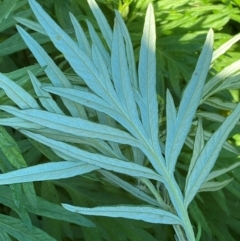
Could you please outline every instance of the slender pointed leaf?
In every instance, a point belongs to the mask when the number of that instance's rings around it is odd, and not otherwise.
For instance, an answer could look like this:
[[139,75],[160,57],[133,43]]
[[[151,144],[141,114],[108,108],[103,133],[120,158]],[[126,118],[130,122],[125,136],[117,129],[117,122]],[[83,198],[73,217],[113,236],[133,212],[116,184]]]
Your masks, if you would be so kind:
[[22,111],[16,108],[8,106],[0,106],[0,110],[1,109],[23,119],[52,129],[57,130],[77,136],[94,138],[103,139],[115,142],[132,145],[138,147],[142,147],[139,141],[126,132],[122,131],[118,129],[79,118],[72,117],[66,116],[60,114],[52,113],[46,111],[33,109],[22,110]]
[[125,118],[124,118],[123,114],[118,112],[118,110],[109,105],[110,104],[106,102],[97,96],[91,93],[82,91],[80,90],[65,88],[60,87],[42,86],[43,90],[45,90],[51,93],[56,94],[81,104],[88,107],[92,108],[96,110],[104,113],[110,116],[114,119],[120,123],[126,128],[133,134],[137,132],[136,131],[129,122],[129,120]]
[[87,56],[91,57],[91,49],[89,43],[85,34],[81,26],[75,17],[71,12],[70,14],[70,18],[72,22],[78,42],[79,47]]
[[109,48],[110,49],[111,49],[112,41],[112,31],[104,15],[101,10],[98,6],[95,0],[87,0],[90,7],[98,23],[99,27],[100,28],[106,42]]
[[[21,27],[17,26],[17,28],[22,37],[27,45],[34,55],[38,62],[41,66],[46,66],[47,64],[47,69],[46,67],[45,71],[53,85],[56,86],[72,87],[71,83],[69,81],[58,67],[41,46],[23,29]],[[67,107],[70,112],[73,116],[82,116],[80,117],[87,119],[86,114],[84,109],[80,106],[75,106],[75,104],[68,100],[63,99],[63,102]]]
[[4,89],[5,92],[7,96],[13,100],[21,109],[26,109],[31,108],[40,109],[40,108],[35,99],[26,91],[21,87],[11,80],[6,76],[0,73],[0,88]]
[[206,181],[206,182],[211,180],[224,174],[225,173],[226,173],[236,168],[240,165],[240,162],[238,162],[233,164],[227,168],[219,169],[221,170],[216,170],[212,172],[207,176]]
[[184,92],[182,99],[180,103],[175,125],[175,131],[174,135],[170,136],[167,135],[165,150],[166,162],[168,167],[168,171],[173,174],[178,156],[182,148],[190,128],[197,109],[201,99],[205,81],[211,63],[213,47],[213,31],[209,30],[204,46],[196,66],[195,70],[189,83]]
[[78,46],[52,19],[50,17],[35,0],[29,0],[29,3],[36,17],[55,46],[58,50],[62,52],[69,63],[77,74],[84,79],[84,80],[91,89],[101,97],[111,103],[114,101],[110,97],[100,77],[96,68],[91,60]]
[[62,162],[56,162],[36,165],[31,167],[28,167],[20,169],[10,172],[2,174],[0,174],[0,185],[7,184],[22,183],[35,181],[54,180],[64,178],[73,177],[75,176],[84,174],[98,169],[96,166],[79,162],[66,161]]
[[190,174],[188,181],[185,186],[185,195],[184,202],[186,208],[199,190],[201,186],[206,180],[211,170],[215,163],[224,143],[233,127],[235,126],[238,121],[240,117],[240,103],[234,110],[226,119],[220,127],[212,136],[207,143],[196,161],[195,165]]
[[120,206],[106,207],[84,208],[74,206],[66,204],[62,204],[63,207],[72,212],[75,212],[80,213],[86,215],[105,216],[112,217],[118,217],[134,219],[138,220],[142,220],[146,222],[154,223],[169,224],[182,224],[181,220],[178,217],[171,213],[160,209],[158,208],[143,206]]
[[213,52],[213,56],[212,61],[213,61],[223,54],[229,49],[230,49],[233,44],[240,40],[240,34],[237,34],[228,41],[220,46],[220,47]]
[[135,89],[138,90],[138,84],[135,60],[132,43],[129,33],[125,24],[119,12],[115,10],[115,15],[121,28],[122,34],[123,35],[126,47],[126,52],[128,61],[129,69],[129,73],[131,81],[132,84]]
[[99,154],[96,154],[85,151],[78,148],[62,142],[56,141],[38,134],[35,134],[28,131],[20,131],[25,134],[31,138],[46,145],[56,151],[64,153],[64,155],[69,157],[69,160],[73,159],[88,163],[88,164],[95,165],[99,167],[104,169],[113,171],[132,176],[139,177],[145,177],[151,179],[157,180],[161,182],[163,181],[161,176],[150,169],[130,162],[119,160],[121,159],[107,157]]
[[152,4],[149,4],[146,15],[145,20],[142,39],[141,42],[139,62],[138,71],[140,92],[146,107],[141,113],[141,117],[143,125],[147,132],[150,138],[154,143],[158,143],[158,107],[156,89],[156,58],[155,53],[156,49],[155,45],[156,45],[155,20],[154,16],[154,12]]
[[131,121],[135,123],[142,132],[144,133],[142,126],[138,117],[138,114],[134,97],[134,93],[131,84],[128,67],[125,48],[120,26],[118,22],[119,21],[115,21],[113,37],[112,49],[111,60],[112,76],[114,84],[117,94],[121,100],[122,106],[124,110],[131,119]]
[[25,26],[26,26],[31,29],[42,34],[46,35],[46,33],[39,23],[36,22],[28,19],[19,17],[15,17],[15,21],[16,19],[17,21]]
[[186,183],[188,182],[189,176],[193,169],[197,160],[197,159],[201,153],[204,147],[204,134],[202,124],[202,120],[200,117],[198,121],[197,132],[196,130],[194,145],[193,150],[193,154],[191,159],[190,164],[188,171],[188,173],[186,179]]
[[167,133],[168,137],[173,136],[174,136],[176,129],[175,131],[176,116],[177,118],[176,108],[172,96],[168,89],[167,91],[166,98],[166,119]]
[[232,177],[231,179],[229,179],[219,182],[207,182],[203,183],[199,190],[199,192],[207,192],[211,191],[211,192],[213,191],[217,191],[223,188],[229,184],[233,179]]
[[106,50],[98,35],[97,34],[92,25],[88,20],[87,23],[87,24],[91,39],[93,44],[96,45],[98,50],[101,54],[102,58],[104,61],[104,62],[109,69],[111,65],[111,63],[110,56],[108,52]]
[[57,103],[56,103],[48,92],[44,91],[41,87],[42,86],[40,82],[38,80],[33,74],[31,71],[28,71],[28,73],[32,82],[35,92],[39,98],[40,101],[43,106],[50,112],[61,114],[64,114],[62,110],[58,107]]

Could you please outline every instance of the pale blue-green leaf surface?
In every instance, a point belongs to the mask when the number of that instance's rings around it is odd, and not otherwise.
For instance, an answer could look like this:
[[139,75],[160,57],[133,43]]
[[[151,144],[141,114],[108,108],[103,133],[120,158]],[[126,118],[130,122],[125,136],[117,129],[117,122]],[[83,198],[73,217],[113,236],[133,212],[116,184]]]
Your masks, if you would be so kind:
[[143,134],[144,132],[141,123],[138,116],[138,113],[134,96],[133,87],[132,89],[131,83],[128,66],[127,62],[126,51],[120,25],[116,18],[115,21],[113,37],[111,57],[112,76],[117,95],[121,98],[121,102],[124,110],[131,119],[131,120],[137,127]]
[[233,179],[232,177],[231,179],[228,179],[220,182],[214,181],[216,182],[207,182],[203,183],[198,192],[203,192],[216,191],[221,189],[228,185]]
[[0,88],[1,88],[5,91],[6,95],[10,98],[22,109],[26,109],[31,108],[40,109],[40,108],[37,102],[28,92],[11,80],[6,76],[0,73]]
[[125,43],[127,57],[128,61],[129,73],[131,81],[132,84],[135,89],[138,90],[138,84],[136,68],[136,64],[134,55],[132,42],[127,28],[123,19],[119,12],[115,10],[115,15],[118,22],[121,28],[122,33]]
[[218,73],[212,78],[208,81],[204,87],[203,95],[203,99],[202,102],[214,93],[215,88],[227,78],[233,74],[234,73],[240,70],[240,60],[238,60],[226,67],[220,72]]
[[62,110],[58,107],[57,103],[55,102],[50,94],[42,89],[41,87],[42,85],[39,81],[33,74],[31,71],[28,71],[28,73],[29,75],[34,88],[35,92],[39,98],[39,100],[44,107],[45,107],[47,111],[60,114],[64,114]]
[[191,171],[188,181],[185,186],[185,193],[184,204],[186,208],[199,190],[201,186],[205,181],[214,165],[221,150],[223,145],[232,129],[238,121],[240,117],[240,103],[234,110],[226,119],[220,127],[211,137],[205,146],[195,163],[195,165]]
[[143,125],[147,132],[149,137],[153,143],[158,143],[158,106],[156,90],[156,58],[155,54],[156,50],[156,40],[155,25],[154,10],[152,4],[149,4],[146,15],[145,20],[142,38],[141,41],[140,53],[138,69],[139,81],[140,92],[144,103],[147,108],[141,109],[141,117]]
[[140,142],[128,133],[115,128],[104,125],[79,118],[66,116],[60,114],[52,113],[46,111],[33,109],[21,110],[14,107],[9,106],[5,106],[1,105],[0,109],[26,120],[52,129],[57,130],[77,136],[95,138],[107,140],[120,143],[132,145],[137,147],[141,147]]
[[56,162],[41,164],[30,167],[28,167],[9,172],[8,173],[0,174],[0,183],[1,185],[8,184],[20,183],[38,181],[51,180],[55,180],[63,178],[73,177],[75,176],[84,174],[98,169],[99,168],[93,165],[81,162],[65,161],[61,161],[63,162]]
[[223,54],[234,44],[238,41],[240,40],[240,33],[236,35],[229,40],[225,43],[223,44],[217,49],[213,52],[213,56],[212,61],[213,61]]
[[73,159],[88,163],[89,164],[97,166],[104,169],[117,172],[131,176],[138,177],[143,177],[156,180],[162,182],[163,180],[161,176],[150,169],[136,164],[131,162],[123,161],[120,159],[107,157],[99,154],[91,153],[65,143],[53,140],[54,139],[47,138],[41,135],[32,133],[33,132],[25,131],[23,129],[22,133],[45,145],[49,147],[53,150],[64,153],[64,155],[69,157],[69,160]]
[[215,178],[224,174],[225,173],[226,173],[236,168],[240,165],[240,162],[237,162],[226,168],[224,168],[217,170],[214,171],[209,174],[206,179],[206,182]]
[[13,117],[9,118],[0,118],[0,125],[6,126],[10,126],[16,129],[27,129],[29,130],[34,129],[38,130],[45,127],[42,127],[44,126],[38,124],[27,121],[22,119],[23,118],[16,117]]
[[[72,85],[59,68],[54,62],[40,45],[23,29],[21,27],[17,26],[17,28],[21,36],[30,49],[40,65],[43,66],[47,66],[45,70],[45,72],[54,86],[57,86],[72,87]],[[65,104],[68,109],[73,116],[80,116],[83,118],[87,119],[85,111],[82,106],[79,105],[77,106],[72,102],[68,100],[62,99],[64,104]]]
[[100,28],[104,38],[109,48],[110,49],[111,49],[112,39],[112,31],[104,15],[101,10],[98,6],[95,0],[87,0],[90,7],[98,23],[99,27]]
[[101,77],[101,75],[99,76],[98,72],[91,59],[78,47],[77,43],[70,38],[51,18],[42,8],[35,0],[29,0],[29,3],[36,17],[55,46],[56,48],[64,54],[64,56],[69,63],[77,74],[82,77],[89,87],[97,94],[101,97],[110,103],[114,101],[110,98],[108,92],[103,84]]
[[177,114],[176,109],[173,98],[169,90],[167,90],[166,97],[166,127],[167,135],[169,136],[173,136],[176,130],[175,131],[176,126],[175,128]]
[[15,20],[19,21],[18,22],[31,29],[42,34],[46,35],[46,33],[43,29],[40,24],[36,22],[25,18],[19,17],[15,17]]
[[77,36],[78,44],[79,48],[89,57],[91,57],[91,50],[90,45],[84,32],[81,26],[78,21],[72,13],[70,13],[70,18],[72,22],[75,32],[76,38]]
[[89,208],[78,207],[67,204],[62,204],[63,207],[72,212],[75,212],[86,215],[104,216],[113,217],[119,217],[133,219],[138,220],[142,220],[146,222],[154,223],[169,224],[182,224],[181,220],[175,215],[169,212],[162,210],[158,208],[147,206],[113,206]]
[[93,27],[91,23],[87,20],[86,22],[88,27],[89,32],[92,42],[92,44],[96,45],[98,50],[101,54],[102,58],[104,61],[104,62],[109,69],[111,65],[111,61],[109,53],[107,52],[101,40],[96,32]]
[[[108,93],[114,101],[115,102],[114,104],[118,106],[122,109],[122,105],[120,99],[122,97],[118,97],[115,90],[111,79],[110,78],[111,74],[109,73],[110,69],[111,66],[108,66],[107,65],[104,60],[102,55],[99,50],[97,46],[93,43],[92,46],[92,58],[95,65],[99,72],[99,75],[101,75],[101,80],[102,80],[105,87],[107,89]],[[110,65],[110,63],[108,64]]]
[[118,109],[114,108],[106,102],[96,95],[92,94],[92,93],[79,90],[66,88],[58,87],[47,86],[43,86],[42,88],[47,91],[51,93],[56,94],[63,97],[71,100],[81,104],[88,107],[92,108],[96,110],[104,113],[110,116],[114,119],[120,123],[126,128],[134,135],[136,133],[136,129],[132,126],[128,119],[120,112],[119,113]]
[[202,125],[202,119],[200,118],[199,117],[198,122],[197,130],[195,134],[195,139],[193,148],[193,152],[192,157],[190,163],[190,165],[188,169],[188,173],[186,179],[186,184],[188,181],[190,173],[191,175],[192,170],[194,167],[197,159],[201,153],[204,147],[204,133]]
[[204,46],[191,79],[184,92],[179,108],[175,124],[175,133],[167,133],[165,149],[166,164],[170,173],[173,174],[178,156],[182,148],[190,128],[197,109],[201,99],[205,81],[211,63],[213,47],[213,31],[209,30]]

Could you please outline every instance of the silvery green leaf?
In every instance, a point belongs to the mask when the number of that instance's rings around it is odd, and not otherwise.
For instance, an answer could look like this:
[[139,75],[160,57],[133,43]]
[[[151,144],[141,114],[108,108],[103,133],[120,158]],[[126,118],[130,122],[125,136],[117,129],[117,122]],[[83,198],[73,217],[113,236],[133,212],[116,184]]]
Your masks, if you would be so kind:
[[[107,157],[117,158],[125,161],[129,161],[128,160],[125,156],[123,159],[121,159],[122,155],[119,157],[116,153],[114,156],[113,152],[110,152],[108,148],[107,150],[105,147],[105,151],[103,148],[103,150],[99,150],[99,153],[103,153],[104,155],[109,154],[109,156]],[[69,155],[68,155],[61,151],[55,150],[53,151],[60,157],[65,160],[68,160],[69,159]],[[71,156],[71,161],[74,161],[79,162],[79,158],[74,158],[76,157]],[[95,148],[94,144],[96,143],[89,143],[90,146],[94,146]],[[87,149],[90,149],[91,148],[86,148],[85,152],[86,151],[90,151]],[[88,144],[86,139],[85,145]],[[100,144],[97,146],[100,146],[101,142]],[[48,137],[51,138],[51,137],[52,136]],[[89,150],[91,151],[92,151],[94,150]],[[96,154],[98,153],[96,152],[95,152]],[[40,134],[42,134],[41,132]]]
[[197,132],[196,130],[194,145],[193,148],[193,152],[189,167],[188,172],[186,179],[186,183],[188,183],[189,176],[191,173],[196,163],[197,159],[201,153],[204,147],[204,133],[202,125],[202,120],[200,117],[198,120]]
[[110,50],[112,46],[112,31],[104,15],[101,10],[98,6],[95,0],[87,0],[90,7],[96,19],[100,29],[107,44],[109,48]]
[[213,92],[217,85],[218,86],[223,81],[231,75],[240,70],[240,60],[238,60],[226,67],[219,73],[217,74],[207,82],[204,88],[203,95],[202,103],[203,102],[208,98],[208,97],[212,95],[211,93]]
[[34,129],[38,130],[45,127],[42,127],[44,126],[34,123],[33,123],[18,117],[13,117],[11,118],[1,118],[0,121],[0,125],[6,126],[10,126],[16,129]]
[[91,23],[88,20],[86,21],[90,35],[92,42],[92,44],[96,45],[98,50],[101,54],[103,60],[105,64],[109,69],[111,65],[111,61],[109,53],[108,53],[103,45],[103,44],[93,27]]
[[135,100],[130,78],[126,55],[126,51],[123,38],[121,31],[120,25],[116,18],[115,20],[112,45],[111,60],[112,76],[117,95],[121,98],[121,103],[124,111],[131,119],[131,120],[137,127],[141,132],[145,134],[138,116],[138,113]]
[[136,197],[143,200],[148,203],[152,205],[157,206],[159,205],[157,201],[153,198],[148,195],[140,189],[138,187],[134,186],[123,180],[117,176],[105,170],[99,170],[100,173],[107,178],[108,181],[122,188]]
[[158,107],[156,89],[156,58],[155,53],[156,49],[155,45],[156,45],[155,20],[154,16],[154,12],[152,4],[149,4],[147,10],[141,42],[139,62],[138,69],[139,82],[140,92],[144,103],[147,108],[141,109],[141,119],[144,127],[153,143],[158,143]]
[[71,117],[36,109],[19,110],[16,108],[9,106],[5,106],[1,105],[0,109],[26,120],[52,129],[57,130],[77,136],[84,137],[97,138],[111,141],[120,143],[132,145],[138,147],[142,147],[139,141],[126,132],[122,131],[118,129],[96,123],[86,120],[79,118]]
[[39,23],[36,22],[25,18],[19,17],[15,17],[15,20],[19,21],[18,22],[31,29],[42,34],[46,35],[46,33]]
[[79,90],[66,88],[59,87],[43,86],[42,88],[47,91],[51,93],[56,94],[63,97],[71,100],[81,104],[88,107],[92,108],[96,110],[104,113],[108,115],[120,123],[132,133],[132,134],[136,133],[135,127],[132,126],[128,119],[126,119],[122,113],[119,113],[118,109],[114,108],[105,101],[103,100],[99,97],[98,96],[91,93]]
[[[119,158],[123,159],[123,155],[118,155],[105,141],[98,139],[82,137],[76,137],[75,135],[47,128],[44,127],[30,122],[24,121],[26,120],[21,119],[20,125],[19,123],[17,123],[13,126],[8,124],[6,120],[3,124],[7,126],[17,127],[17,129],[22,129],[29,130],[33,129],[35,133],[37,133],[53,139],[59,141],[61,141],[69,143],[73,143],[82,144],[86,146],[90,149],[93,147],[101,153],[107,156],[112,157]],[[2,121],[0,118],[0,123],[1,125]]]
[[33,74],[31,71],[28,71],[28,73],[32,82],[35,92],[39,98],[39,100],[44,107],[50,112],[61,114],[64,114],[62,110],[61,110],[53,99],[51,95],[47,92],[45,91],[41,88],[42,84],[39,81]]
[[224,81],[220,86],[215,89],[217,90],[214,90],[214,93],[216,93],[222,90],[227,89],[231,90],[232,89],[237,88],[235,89],[239,88],[240,84],[239,85],[240,75],[239,73],[235,73],[237,74],[234,74],[230,76],[226,79]]
[[[21,27],[17,26],[17,28],[21,36],[30,49],[40,65],[43,66],[48,66],[46,67],[45,72],[54,86],[58,86],[71,87],[73,86],[71,84],[62,72],[41,46],[23,29]],[[65,104],[68,109],[73,116],[80,116],[83,118],[87,119],[87,117],[85,111],[83,107],[79,105],[77,106],[72,102],[68,100],[62,99],[64,104]]]
[[220,46],[220,47],[213,52],[213,56],[212,61],[213,61],[223,54],[229,49],[230,49],[232,45],[236,43],[236,42],[240,40],[240,34],[237,34],[228,41]]
[[40,109],[40,107],[35,99],[26,91],[21,87],[11,80],[6,76],[0,73],[0,88],[1,88],[5,91],[6,95],[10,98],[22,109],[26,109],[31,108]]
[[197,116],[203,118],[207,120],[210,120],[216,122],[214,121],[220,122],[222,123],[225,119],[225,117],[221,115],[216,113],[212,113],[201,111],[200,111],[196,113]]
[[103,83],[112,99],[118,102],[116,104],[120,106],[119,108],[122,108],[121,103],[118,96],[117,95],[111,80],[110,78],[109,69],[110,66],[107,66],[100,52],[95,44],[92,44],[92,58],[95,65],[98,69],[99,73],[102,77],[101,78],[104,83]]
[[173,174],[178,156],[182,148],[190,128],[197,109],[200,103],[204,86],[205,80],[207,76],[209,68],[211,63],[213,47],[213,31],[210,29],[207,36],[203,49],[198,60],[197,65],[189,83],[188,84],[184,92],[179,108],[175,124],[175,134],[169,137],[167,132],[167,138],[165,146],[165,155],[167,167],[169,172]]
[[134,162],[138,164],[143,166],[144,164],[145,155],[144,154],[139,148],[132,147],[132,150],[134,158]]
[[215,108],[222,110],[232,110],[236,107],[237,103],[227,102],[226,100],[226,102],[216,97],[212,97],[207,99],[204,101],[204,104],[206,104]]
[[240,165],[240,162],[238,162],[233,164],[227,168],[223,168],[219,170],[216,170],[210,173],[207,177],[205,181],[207,182],[228,172],[236,168]]
[[169,206],[168,205],[167,206],[165,202],[159,193],[158,188],[154,186],[152,182],[148,179],[140,177],[139,179],[138,177],[138,180],[141,186],[141,182],[145,188],[146,187],[149,192],[152,193],[155,198],[158,202],[160,207],[165,210],[169,210]]
[[238,121],[240,117],[240,105],[239,103],[233,111],[226,119],[220,127],[211,137],[207,143],[196,161],[191,173],[188,174],[189,176],[188,182],[186,182],[185,189],[185,193],[184,204],[186,208],[199,190],[201,186],[205,181],[215,163],[224,143],[233,127],[235,126]]
[[[107,125],[114,128],[117,128],[117,125],[115,120],[111,118],[107,115],[103,113],[97,111],[97,117],[98,119],[100,124]],[[121,149],[119,144],[115,142],[109,142],[108,140],[108,143],[112,150],[115,154],[115,155],[111,157],[117,157],[123,160],[128,160],[122,153]]]
[[[230,89],[239,88],[240,84],[239,85],[240,75],[239,73],[234,73],[236,74],[230,74],[230,76],[222,79],[219,79],[218,83],[216,83],[214,87],[204,98],[204,100],[205,100],[216,93],[217,93],[221,91],[226,89]],[[236,72],[238,70],[237,68]]]
[[[240,152],[231,144],[227,141],[225,141],[223,145],[223,148],[228,151],[233,153],[239,156],[240,154]],[[209,131],[204,131],[204,138],[205,140],[209,140],[212,134],[213,133],[207,132]],[[236,123],[239,125],[238,123],[240,122]]]
[[107,157],[102,155],[88,152],[80,149],[71,145],[48,138],[41,135],[32,133],[28,131],[22,130],[21,132],[31,138],[49,147],[54,151],[61,152],[66,156],[68,156],[69,160],[73,159],[88,163],[88,164],[95,165],[100,168],[136,177],[143,177],[156,180],[162,182],[164,181],[161,176],[150,169],[130,162],[119,160],[121,159]]
[[203,192],[216,191],[221,189],[228,185],[233,179],[232,177],[231,179],[229,179],[219,182],[207,182],[203,183],[198,192]]
[[121,28],[122,33],[125,43],[127,58],[128,59],[129,73],[131,81],[132,84],[135,89],[138,90],[138,84],[135,60],[132,43],[129,33],[125,24],[119,12],[115,10],[115,15],[118,21]]
[[[223,145],[223,147],[224,149],[237,155],[239,155],[240,153],[234,146],[226,141],[225,141]],[[185,144],[189,146],[192,150],[193,148],[193,143],[194,143],[190,137],[188,136],[186,139],[186,140]],[[204,139],[208,141],[212,135],[212,133],[211,132],[203,131],[204,137]],[[193,135],[192,133],[191,135]]]
[[20,79],[25,81],[25,79],[29,80],[29,77],[27,72],[28,70],[32,72],[36,76],[43,73],[46,66],[41,68],[39,64],[35,64],[33,65],[29,65],[31,66],[21,68],[17,70],[13,71],[9,73],[4,73],[7,77],[15,81],[21,85],[22,81],[18,80]]
[[168,89],[167,91],[166,96],[166,116],[167,138],[173,138],[174,135],[176,130],[175,131],[175,126],[177,114],[176,109],[172,96]]
[[108,92],[103,84],[103,81],[99,75],[97,70],[92,61],[78,46],[52,19],[50,17],[35,0],[29,0],[30,6],[39,22],[57,49],[63,53],[65,58],[69,63],[72,67],[75,72],[81,77],[94,92],[104,99],[110,103],[113,103],[113,100],[109,96]]
[[0,183],[1,185],[8,184],[20,183],[38,181],[51,180],[72,177],[83,174],[99,169],[96,166],[88,164],[81,162],[65,161],[61,161],[63,162],[56,162],[41,164],[30,167],[28,167],[9,172],[8,173],[0,174]]
[[63,207],[68,210],[72,212],[75,212],[86,215],[104,216],[113,217],[119,217],[133,219],[138,220],[142,220],[146,222],[154,223],[169,224],[182,224],[181,220],[175,215],[169,212],[162,210],[161,209],[148,206],[123,206],[125,205],[119,206],[113,206],[89,208],[86,208],[78,207],[66,204],[62,204]]
[[91,57],[91,49],[89,43],[85,34],[81,26],[78,21],[72,13],[70,13],[70,18],[72,22],[75,32],[78,41],[78,45],[81,50],[89,57]]

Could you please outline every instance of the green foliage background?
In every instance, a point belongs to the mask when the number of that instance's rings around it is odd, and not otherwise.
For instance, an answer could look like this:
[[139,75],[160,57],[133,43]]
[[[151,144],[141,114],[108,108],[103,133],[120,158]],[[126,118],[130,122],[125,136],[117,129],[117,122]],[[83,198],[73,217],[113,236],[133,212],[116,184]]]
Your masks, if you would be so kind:
[[[0,240],[9,241],[11,236],[19,240],[62,240],[67,241],[74,240],[99,241],[104,240],[125,241],[139,241],[174,240],[172,227],[165,225],[155,225],[142,222],[118,218],[92,217],[85,218],[77,214],[70,213],[58,205],[63,202],[81,206],[93,206],[123,204],[141,204],[141,202],[128,194],[123,190],[109,183],[97,173],[93,172],[88,175],[54,181],[40,182],[7,186],[0,186]],[[118,9],[126,21],[132,39],[137,61],[146,7],[152,1],[154,5],[157,30],[157,89],[160,107],[164,107],[166,88],[170,89],[177,107],[183,91],[194,69],[208,30],[213,27],[215,34],[215,49],[219,46],[240,32],[240,1],[190,0],[157,0],[153,1],[145,0],[98,0],[98,4],[112,26],[114,19],[114,9]],[[196,228],[201,226],[202,232],[201,240],[208,241],[230,241],[237,240],[240,236],[240,220],[239,216],[240,206],[240,167],[232,172],[225,174],[218,181],[234,178],[232,182],[220,191],[200,193],[190,206],[190,214],[192,221]],[[30,93],[34,93],[27,72],[28,68],[42,81],[49,81],[42,75],[43,69],[36,65],[36,61],[17,32],[15,24],[23,18],[35,20],[26,0],[5,0],[0,2],[0,71],[20,85]],[[28,139],[12,129],[0,127],[0,168],[3,173],[19,168],[55,160],[58,158],[51,150],[36,142]],[[72,12],[80,22],[88,18],[98,32],[98,28],[86,0],[39,0],[39,2],[57,23],[70,34],[74,34],[68,12]],[[39,42],[67,76],[71,82],[84,84],[71,70],[68,64],[61,55],[54,47],[47,36],[29,30],[33,37]],[[230,50],[214,63],[214,67],[210,76],[239,59],[239,44],[235,44]],[[186,168],[191,158],[191,149],[185,146],[181,153],[176,173],[179,184],[186,174]],[[223,168],[237,161],[240,150],[237,146],[234,154],[223,149],[215,168]],[[239,99],[238,90],[234,92],[234,98],[230,91],[224,90],[215,96],[230,104]],[[208,114],[227,115],[229,108],[216,108],[204,105],[201,110]],[[211,133],[219,126],[217,119],[205,118],[203,124],[204,129]],[[4,91],[0,90],[0,104],[11,104],[10,100],[5,96]],[[229,140],[234,144],[240,127],[235,127]],[[142,188],[136,179],[125,180]],[[165,126],[163,109],[161,127]],[[126,146],[125,151],[126,156],[132,155]],[[0,113],[1,118],[7,114]],[[90,148],[82,145],[83,149]],[[160,138],[164,138],[164,132]]]

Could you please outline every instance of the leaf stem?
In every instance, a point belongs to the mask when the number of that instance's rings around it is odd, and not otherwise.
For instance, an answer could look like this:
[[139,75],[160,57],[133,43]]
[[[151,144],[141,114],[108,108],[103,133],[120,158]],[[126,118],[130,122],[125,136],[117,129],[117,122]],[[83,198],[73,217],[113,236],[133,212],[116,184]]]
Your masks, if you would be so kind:
[[[186,237],[188,241],[193,241],[195,240],[195,236],[193,231],[192,224],[191,224],[187,210],[184,205],[183,200],[183,196],[181,191],[173,175],[168,173],[166,165],[161,160],[161,159],[155,154],[159,152],[154,150],[153,149],[146,141],[144,141],[145,147],[145,153],[146,155],[149,159],[151,163],[158,164],[158,169],[161,169],[161,173],[164,181],[164,184],[168,192],[171,201],[177,213],[177,214],[182,221],[182,226],[185,232]],[[182,232],[181,234],[179,233],[178,237],[182,237]],[[179,230],[175,228],[175,231]]]

